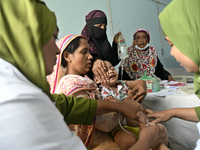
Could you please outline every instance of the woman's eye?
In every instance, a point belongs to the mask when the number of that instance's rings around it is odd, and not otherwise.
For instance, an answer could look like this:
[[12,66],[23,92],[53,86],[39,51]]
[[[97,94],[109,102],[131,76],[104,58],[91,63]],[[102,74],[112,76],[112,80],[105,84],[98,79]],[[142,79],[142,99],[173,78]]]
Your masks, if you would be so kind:
[[85,50],[81,52],[84,54],[86,54],[88,52]]
[[95,24],[94,26],[101,28],[101,24]]
[[54,38],[56,42],[59,40],[57,36],[55,35],[53,35]]

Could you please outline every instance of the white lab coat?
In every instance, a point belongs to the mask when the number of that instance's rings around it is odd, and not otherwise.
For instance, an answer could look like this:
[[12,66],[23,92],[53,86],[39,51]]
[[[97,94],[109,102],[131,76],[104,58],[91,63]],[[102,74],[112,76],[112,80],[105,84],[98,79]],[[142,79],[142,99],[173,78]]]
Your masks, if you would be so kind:
[[0,150],[65,150],[84,150],[86,149],[80,138],[76,136],[74,132],[70,131],[63,119],[63,117],[46,94],[39,88],[32,83],[18,70],[11,64],[4,60],[0,58]]

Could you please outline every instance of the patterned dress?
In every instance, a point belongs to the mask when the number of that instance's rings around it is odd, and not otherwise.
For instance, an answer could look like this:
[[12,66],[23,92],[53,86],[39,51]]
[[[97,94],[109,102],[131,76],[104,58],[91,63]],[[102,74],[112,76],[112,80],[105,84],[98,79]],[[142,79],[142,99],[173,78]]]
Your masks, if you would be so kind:
[[126,83],[122,81],[118,81],[117,84],[117,88],[118,88],[117,92],[114,91],[109,87],[104,86],[100,85],[101,98],[103,101],[106,97],[111,96],[115,99],[122,101],[123,100],[127,97],[127,95],[129,87],[126,86],[128,85],[124,84]]
[[[113,118],[112,114],[110,115],[106,115],[106,118],[103,114],[99,116],[102,120],[96,123],[94,119],[94,123],[91,125],[69,125],[69,128],[77,134],[85,144],[87,146],[93,149],[98,150],[106,149],[107,150],[112,150],[114,149],[119,150],[119,148],[113,140],[111,136],[110,136],[108,132],[104,132],[95,128],[101,121],[105,123],[104,125],[110,126],[111,124],[108,122],[110,117],[111,118]],[[66,76],[62,77],[56,89],[56,93],[63,93],[66,95],[73,95],[77,97],[83,97],[95,99],[99,99],[99,92],[95,83],[86,76],[84,77],[77,75],[64,75]],[[118,123],[116,117],[114,122]],[[112,119],[110,120],[113,121]]]
[[132,80],[138,79],[142,76],[143,76],[145,71],[147,71],[147,73],[146,75],[153,77],[155,72],[155,70],[157,63],[157,53],[154,47],[149,46],[149,47],[147,50],[143,51],[136,49],[133,45],[128,48],[128,53],[129,57],[124,59],[122,63],[121,62],[120,67],[122,67]]

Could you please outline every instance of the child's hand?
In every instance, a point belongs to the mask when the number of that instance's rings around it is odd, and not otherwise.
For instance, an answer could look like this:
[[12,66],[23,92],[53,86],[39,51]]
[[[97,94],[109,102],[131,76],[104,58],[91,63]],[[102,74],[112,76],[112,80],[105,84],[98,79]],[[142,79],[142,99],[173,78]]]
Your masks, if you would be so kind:
[[114,102],[118,102],[120,101],[113,98],[115,97],[111,96],[106,97],[104,100]]
[[131,92],[132,90],[133,89],[129,89],[127,93],[127,97],[122,101],[131,100],[135,100],[133,98],[135,94]]
[[108,96],[103,100],[110,101],[112,99],[114,99],[114,97],[112,96]]

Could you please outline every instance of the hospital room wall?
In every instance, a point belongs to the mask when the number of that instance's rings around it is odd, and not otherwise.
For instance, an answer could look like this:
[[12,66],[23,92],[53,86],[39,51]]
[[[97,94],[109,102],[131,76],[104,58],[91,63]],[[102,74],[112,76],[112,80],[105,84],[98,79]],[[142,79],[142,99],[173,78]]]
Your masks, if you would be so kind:
[[[175,73],[177,76],[177,68],[179,71],[178,75],[184,74],[188,74],[176,61],[170,54],[170,47],[164,39],[163,34],[161,30],[162,40],[160,39],[160,35],[158,15],[158,8],[160,13],[166,6],[162,4],[158,4],[151,0],[124,0],[126,1],[118,0],[100,0],[102,1],[96,0],[75,0],[71,1],[61,0],[44,0],[45,2],[52,11],[54,11],[57,17],[57,23],[60,30],[59,35],[59,39],[66,35],[71,34],[80,34],[82,30],[85,25],[85,17],[91,10],[98,9],[104,11],[107,16],[108,22],[107,29],[107,33],[109,41],[112,42],[112,38],[118,31],[122,31],[126,41],[127,46],[130,46],[132,44],[133,36],[134,31],[139,28],[144,28],[148,30],[150,34],[150,45],[156,48],[159,57],[165,68],[173,74]],[[172,1],[170,0],[159,0],[161,3],[168,4]],[[163,53],[162,50],[162,45],[163,43]]]

